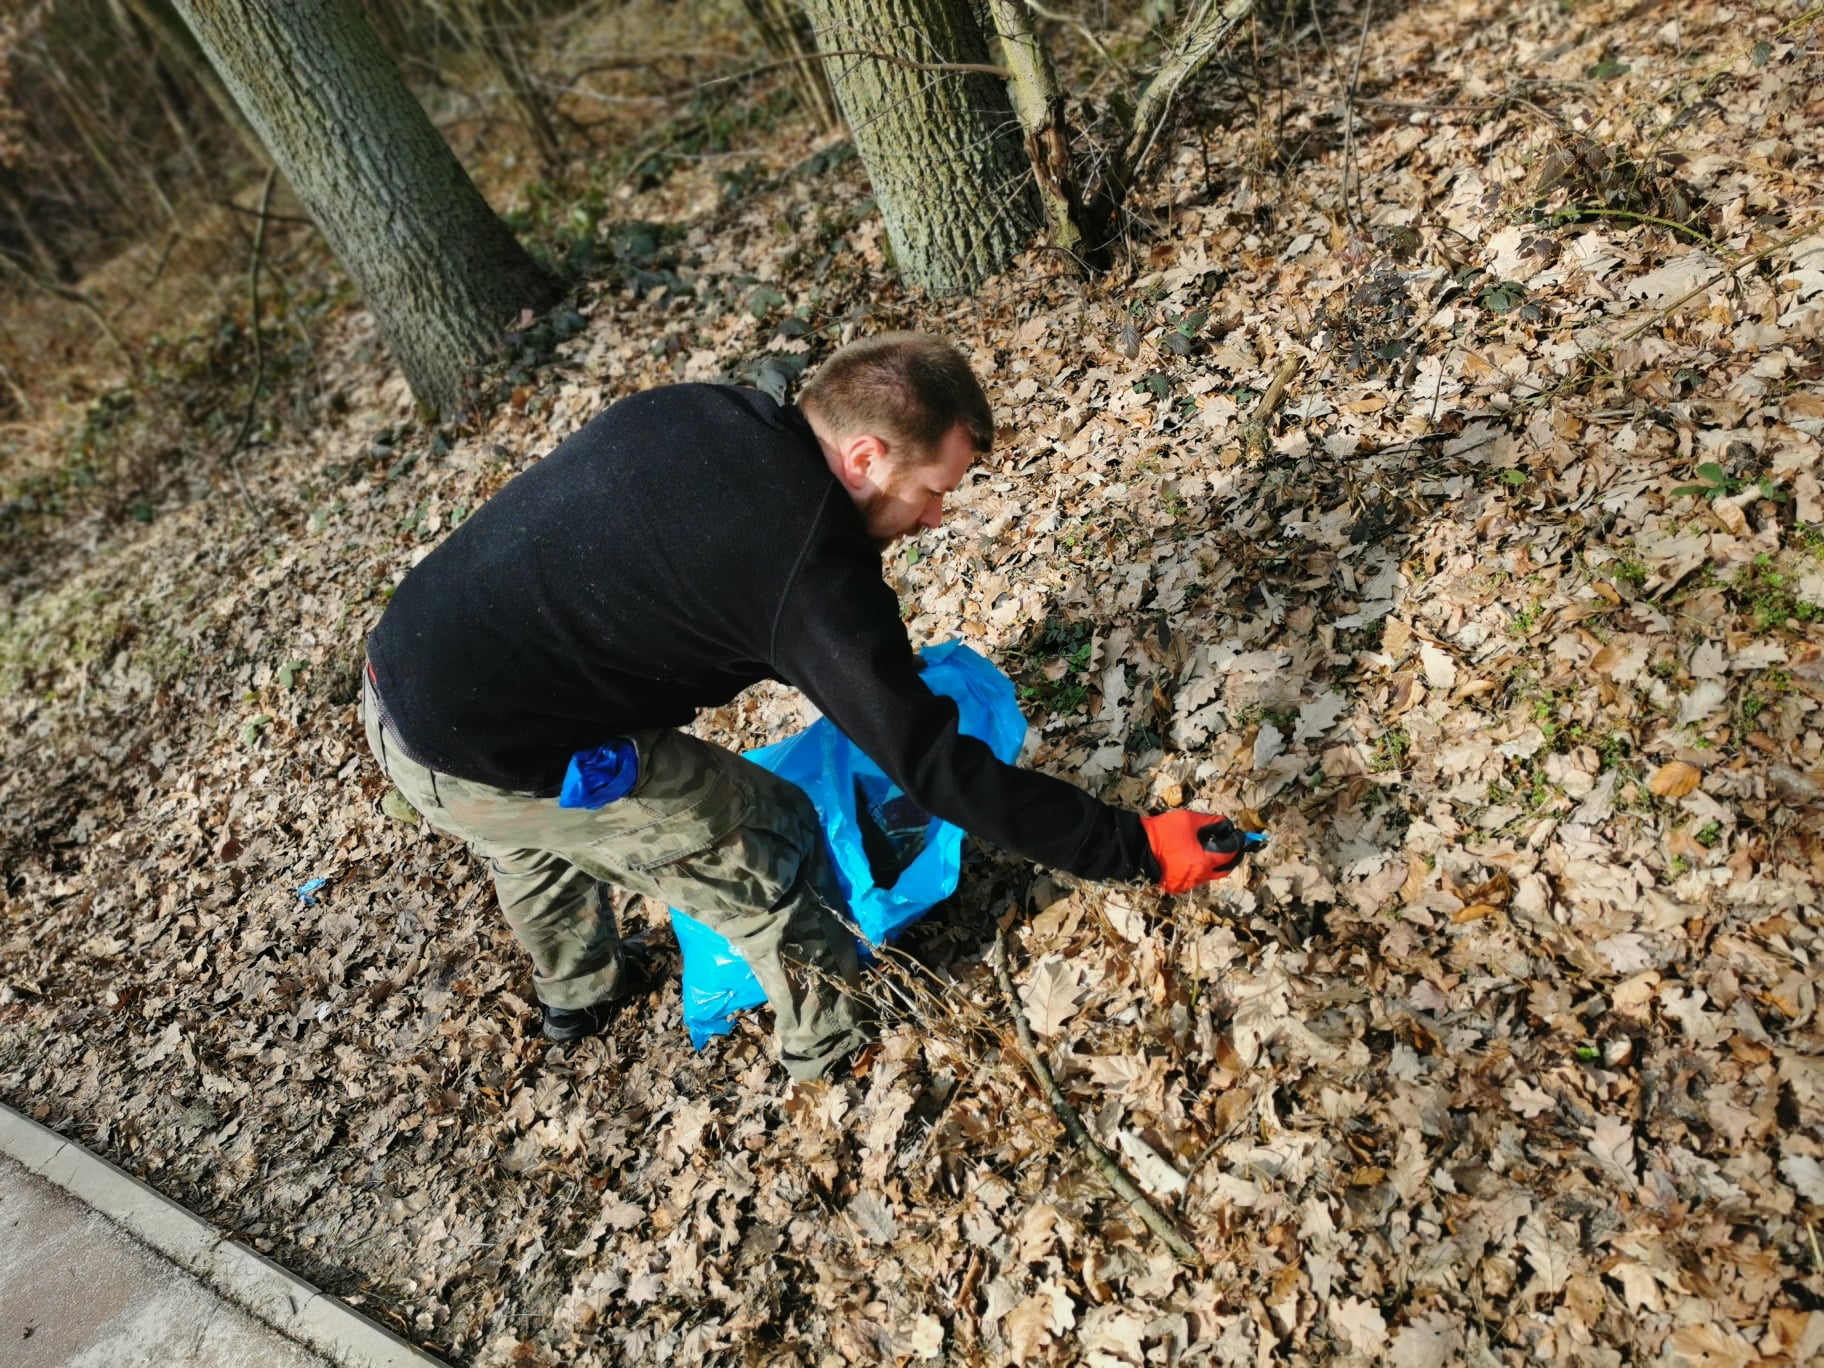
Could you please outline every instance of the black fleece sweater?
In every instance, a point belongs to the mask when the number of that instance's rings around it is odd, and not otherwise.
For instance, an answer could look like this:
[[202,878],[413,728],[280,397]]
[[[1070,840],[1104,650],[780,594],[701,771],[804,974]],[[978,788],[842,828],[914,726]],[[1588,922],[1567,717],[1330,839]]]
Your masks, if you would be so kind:
[[1095,880],[1158,875],[1140,820],[1054,778],[1003,764],[982,743],[959,734],[955,704],[927,689],[861,516],[830,470],[803,415],[753,390],[679,384],[618,401],[505,487],[406,575],[368,644],[380,696],[407,749],[433,768],[504,789],[556,794],[570,756],[630,729],[686,725],[700,708],[720,705],[767,677],[795,685],[922,808],[1034,861]]

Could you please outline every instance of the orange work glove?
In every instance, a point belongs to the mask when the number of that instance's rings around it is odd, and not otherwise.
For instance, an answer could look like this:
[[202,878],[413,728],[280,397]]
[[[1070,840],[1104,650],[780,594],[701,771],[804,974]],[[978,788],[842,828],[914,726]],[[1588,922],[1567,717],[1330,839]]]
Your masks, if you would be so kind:
[[1152,850],[1161,870],[1160,886],[1168,893],[1179,894],[1226,875],[1241,861],[1243,852],[1239,844],[1235,850],[1228,852],[1207,849],[1201,840],[1205,834],[1219,829],[1233,830],[1225,817],[1184,809],[1141,818]]

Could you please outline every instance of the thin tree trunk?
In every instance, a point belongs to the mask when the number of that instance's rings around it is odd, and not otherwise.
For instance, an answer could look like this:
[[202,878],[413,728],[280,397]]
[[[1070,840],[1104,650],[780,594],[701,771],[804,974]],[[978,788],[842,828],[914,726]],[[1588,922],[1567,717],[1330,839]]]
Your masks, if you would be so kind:
[[53,252],[33,223],[25,205],[7,173],[0,172],[0,200],[4,201],[18,233],[43,277],[64,284],[72,283],[77,277],[73,266],[67,258]]
[[1122,184],[1130,184],[1154,147],[1181,89],[1195,78],[1253,12],[1255,0],[1200,0],[1180,27],[1158,70],[1136,101],[1132,130],[1122,161]]
[[[119,51],[104,40],[92,44],[101,54],[92,51],[90,42],[66,40],[57,46],[64,59],[57,64],[58,79],[66,85],[68,96],[81,104],[80,117],[88,124],[84,142],[106,149],[116,167],[122,168],[141,184],[168,222],[176,217],[176,210],[159,177],[163,167],[162,148],[137,141],[138,124],[133,107],[144,99],[144,83],[139,78],[129,83],[122,79],[118,69]],[[131,222],[136,224],[144,218],[142,207],[134,204]]]
[[160,50],[156,37],[137,20],[122,0],[109,0],[108,10],[124,50],[137,56],[148,68],[148,80],[162,116],[192,173],[200,180],[208,175],[198,147],[189,102]]
[[1008,84],[1012,104],[1025,133],[1026,149],[1034,171],[1039,196],[1049,223],[1053,245],[1083,266],[1098,244],[1088,244],[1081,194],[1072,157],[1064,101],[1048,51],[1035,35],[1024,0],[988,0],[988,10],[1011,74]]
[[479,60],[490,83],[498,87],[530,137],[540,162],[547,171],[557,171],[563,164],[563,146],[550,117],[549,101],[539,89],[519,52],[503,36],[498,16],[490,13],[489,0],[453,0],[458,25],[471,52]]
[[89,111],[89,102],[73,86],[58,55],[41,51],[37,65],[56,94],[64,116],[75,133],[101,186],[126,221],[135,221],[143,208],[115,164],[114,152],[104,145]]
[[497,350],[502,332],[523,308],[543,308],[556,301],[557,290],[487,205],[386,57],[356,0],[291,0],[280,6],[257,0],[175,0],[226,84],[360,290],[420,401],[447,412],[460,401],[464,372]]
[[415,36],[408,22],[400,12],[400,7],[391,0],[369,0],[364,6],[364,11],[381,40],[383,46],[396,62],[402,61],[405,54],[413,49]]
[[833,89],[868,172],[898,267],[906,282],[939,296],[967,292],[1007,265],[1037,230],[1040,210],[1004,82],[988,71],[918,70],[910,64],[989,66],[990,57],[981,25],[969,0],[804,0],[821,51],[830,55],[825,62]]
[[827,132],[837,128],[841,121],[828,77],[821,64],[813,59],[817,49],[810,22],[797,0],[743,0],[743,6],[756,28],[769,55],[788,64],[787,78],[800,105],[819,127]]

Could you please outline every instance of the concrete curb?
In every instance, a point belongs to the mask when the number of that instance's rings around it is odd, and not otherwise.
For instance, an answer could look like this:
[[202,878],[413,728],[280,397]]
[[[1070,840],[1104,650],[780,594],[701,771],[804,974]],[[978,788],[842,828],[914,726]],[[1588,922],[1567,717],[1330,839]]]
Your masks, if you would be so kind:
[[0,1103],[0,1151],[31,1172],[75,1197],[276,1331],[348,1368],[390,1368],[394,1365],[441,1365],[440,1361],[254,1251],[225,1237],[219,1230],[114,1165]]

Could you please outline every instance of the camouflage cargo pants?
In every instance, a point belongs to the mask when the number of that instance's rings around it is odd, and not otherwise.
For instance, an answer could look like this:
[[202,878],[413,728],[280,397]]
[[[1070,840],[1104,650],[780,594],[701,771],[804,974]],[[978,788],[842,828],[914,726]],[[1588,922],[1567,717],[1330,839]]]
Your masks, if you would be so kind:
[[596,810],[561,808],[555,799],[510,792],[432,770],[402,752],[364,671],[361,712],[370,746],[388,778],[432,827],[464,841],[488,864],[505,918],[532,960],[538,998],[554,1007],[583,1007],[613,997],[621,970],[620,943],[605,885],[613,885],[678,908],[719,931],[751,966],[775,1013],[782,1061],[793,1078],[809,1078],[869,1037],[867,1015],[853,993],[858,962],[853,937],[837,917],[847,911],[815,812],[802,790],[730,752],[670,728],[631,733],[638,755],[638,781],[627,796]]

